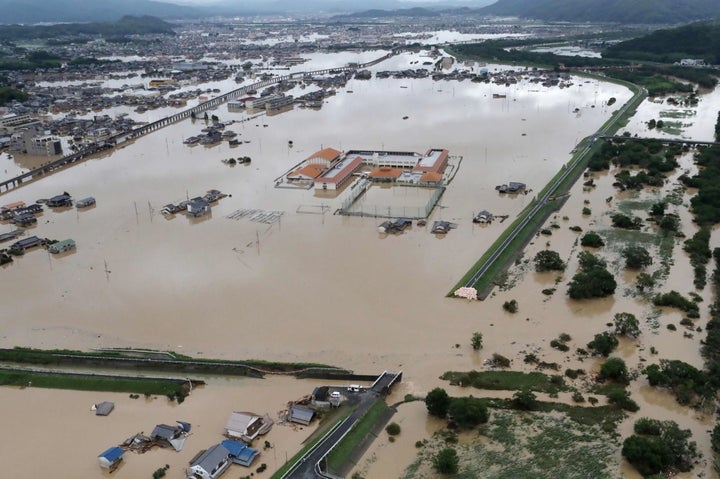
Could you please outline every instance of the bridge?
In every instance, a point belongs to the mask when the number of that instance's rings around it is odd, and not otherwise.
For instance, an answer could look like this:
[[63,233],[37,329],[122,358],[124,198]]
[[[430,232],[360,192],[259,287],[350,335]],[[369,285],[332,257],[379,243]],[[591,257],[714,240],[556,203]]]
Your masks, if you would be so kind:
[[355,425],[377,401],[381,401],[383,396],[388,393],[391,387],[402,379],[402,372],[392,372],[384,371],[367,391],[356,395],[357,405],[352,413],[345,419],[339,422],[314,446],[298,459],[292,467],[283,475],[280,479],[315,479],[319,478],[334,479],[343,479],[326,472],[324,467],[325,459],[330,453],[352,429]]
[[302,79],[308,76],[335,74],[371,67],[395,55],[395,50],[369,62],[306,72],[296,72],[259,81],[236,89],[172,115],[139,127],[129,132],[125,132],[114,135],[99,143],[94,143],[80,151],[63,157],[25,173],[0,182],[0,195],[56,171],[84,160],[98,153],[127,143],[155,131],[216,107],[230,100],[246,95],[251,91],[288,80]]

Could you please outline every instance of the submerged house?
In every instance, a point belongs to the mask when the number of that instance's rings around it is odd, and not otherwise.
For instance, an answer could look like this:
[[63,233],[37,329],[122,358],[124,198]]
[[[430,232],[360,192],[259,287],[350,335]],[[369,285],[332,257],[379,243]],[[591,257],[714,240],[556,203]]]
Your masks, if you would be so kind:
[[48,251],[53,254],[61,253],[72,250],[76,248],[76,244],[74,240],[70,239],[65,240],[54,243],[48,247]]
[[246,442],[250,442],[258,436],[266,434],[272,427],[274,423],[267,414],[265,416],[261,416],[248,412],[233,412],[228,421],[225,428],[225,435],[230,438],[236,438]]
[[150,435],[150,439],[156,442],[163,447],[167,446],[171,446],[177,451],[181,451],[190,429],[190,424],[181,421],[177,421],[175,426],[160,424],[155,427]]
[[293,405],[289,407],[288,416],[288,421],[304,425],[309,425],[313,418],[315,414],[315,410],[299,405]]
[[231,462],[241,465],[248,468],[260,454],[260,452],[244,443],[239,441],[229,440],[225,440],[221,442],[222,446],[229,451]]
[[20,240],[16,242],[11,245],[10,249],[21,250],[25,251],[26,250],[33,247],[40,246],[43,244],[43,240],[36,236],[32,236]]
[[224,473],[231,464],[230,457],[230,453],[222,444],[217,444],[203,452],[190,463],[190,467],[188,477],[202,479],[217,479]]
[[187,215],[194,217],[198,217],[203,216],[210,213],[211,209],[209,202],[205,198],[197,197],[190,200],[187,204]]
[[107,416],[113,411],[114,407],[114,403],[106,401],[94,405],[95,415],[102,416]]
[[114,446],[101,453],[98,457],[100,467],[112,471],[116,469],[122,461],[122,457],[125,451],[121,447]]
[[76,208],[84,208],[95,205],[96,201],[94,197],[88,197],[77,201],[76,204]]
[[51,207],[57,207],[72,206],[72,197],[67,193],[62,193],[64,194],[57,195],[47,200],[47,205]]
[[478,212],[473,219],[474,224],[475,223],[491,223],[494,218],[492,214],[486,210],[481,210],[483,211]]

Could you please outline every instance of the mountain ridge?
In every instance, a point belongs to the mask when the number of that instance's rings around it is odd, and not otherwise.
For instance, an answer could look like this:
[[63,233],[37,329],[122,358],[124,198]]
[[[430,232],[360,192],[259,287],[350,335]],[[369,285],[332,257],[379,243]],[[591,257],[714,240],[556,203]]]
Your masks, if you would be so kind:
[[720,17],[720,3],[716,0],[500,0],[496,3],[479,10],[483,14],[501,16],[514,16],[549,21],[588,22],[602,22],[632,24],[677,24]]

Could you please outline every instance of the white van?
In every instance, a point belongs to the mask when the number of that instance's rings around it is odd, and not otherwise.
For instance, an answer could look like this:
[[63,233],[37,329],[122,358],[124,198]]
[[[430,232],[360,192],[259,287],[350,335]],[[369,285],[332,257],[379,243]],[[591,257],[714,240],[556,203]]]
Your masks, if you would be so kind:
[[347,391],[352,392],[360,392],[361,390],[361,386],[356,384],[352,384],[347,387]]

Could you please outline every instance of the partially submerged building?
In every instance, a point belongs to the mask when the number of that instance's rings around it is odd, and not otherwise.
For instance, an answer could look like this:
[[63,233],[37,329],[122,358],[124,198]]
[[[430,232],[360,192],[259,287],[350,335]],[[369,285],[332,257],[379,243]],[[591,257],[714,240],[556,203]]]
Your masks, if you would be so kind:
[[217,479],[224,473],[231,464],[230,453],[223,445],[219,444],[211,447],[197,456],[191,462],[187,477],[201,479]]
[[57,254],[76,249],[76,244],[74,240],[70,239],[65,240],[56,242],[52,244],[48,247],[48,251],[53,254]]
[[356,172],[363,164],[362,158],[358,157],[351,158],[347,157],[335,163],[329,168],[319,177],[315,179],[315,188],[323,190],[339,190],[353,178],[352,174]]
[[46,202],[49,207],[59,207],[72,206],[72,198],[70,194],[66,193],[62,193],[62,194],[51,197]]
[[191,427],[189,423],[177,421],[175,426],[160,424],[155,427],[150,435],[150,439],[156,442],[163,447],[172,447],[177,451],[181,451],[186,440]]
[[114,402],[105,401],[94,405],[95,415],[100,416],[107,416],[113,411],[114,407]]
[[248,412],[233,412],[228,421],[225,428],[225,435],[230,438],[239,439],[243,441],[250,442],[255,439],[258,435],[264,435],[271,429],[274,423],[268,415],[261,416]]
[[96,201],[94,197],[87,197],[76,201],[76,208],[80,209],[95,205]]
[[19,250],[25,251],[29,249],[37,246],[41,246],[43,244],[43,240],[36,236],[29,236],[31,237],[24,238],[14,243],[10,247],[10,249]]
[[201,197],[197,197],[190,200],[187,204],[187,215],[194,217],[198,217],[203,216],[210,213],[211,209],[209,202],[205,198]]
[[115,446],[109,448],[103,452],[98,456],[99,464],[101,468],[110,470],[111,471],[115,470],[120,464],[125,451],[119,447]]
[[315,411],[312,409],[301,405],[293,404],[289,408],[287,417],[288,421],[304,425],[309,425],[315,415]]
[[220,443],[229,453],[231,462],[247,467],[251,466],[255,459],[260,455],[260,451],[249,446],[243,442],[232,440],[225,440]]

